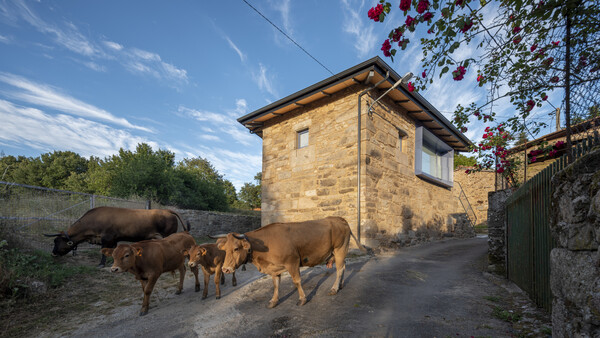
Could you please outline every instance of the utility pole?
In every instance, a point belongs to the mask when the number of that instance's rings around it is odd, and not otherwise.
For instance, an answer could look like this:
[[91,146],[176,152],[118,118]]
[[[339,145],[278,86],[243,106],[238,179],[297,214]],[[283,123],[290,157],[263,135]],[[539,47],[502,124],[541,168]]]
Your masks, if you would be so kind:
[[[528,144],[527,140],[524,144],[524,172],[523,185],[527,180],[527,142]],[[523,117],[523,125],[525,129],[525,117]]]
[[560,107],[558,108],[556,108],[556,131],[559,131],[561,129],[560,126]]

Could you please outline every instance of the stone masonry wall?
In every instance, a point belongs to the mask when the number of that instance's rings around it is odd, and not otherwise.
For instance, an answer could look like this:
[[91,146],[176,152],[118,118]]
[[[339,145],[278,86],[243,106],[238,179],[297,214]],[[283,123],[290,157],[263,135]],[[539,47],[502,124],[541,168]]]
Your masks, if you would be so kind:
[[[477,218],[476,223],[477,224],[487,223],[488,217],[488,193],[495,190],[495,173],[492,171],[487,171],[475,172],[468,174],[465,173],[465,168],[456,168],[454,172],[454,178],[455,184],[459,183],[465,193],[472,208]],[[457,196],[459,192],[458,186],[455,190]]]
[[505,189],[507,190],[494,191],[488,192],[488,202],[489,204],[487,224],[488,222],[488,260],[489,262],[488,271],[502,275],[506,275],[506,242],[505,238],[506,228],[506,201],[513,191],[512,189]]
[[581,158],[554,176],[552,180],[553,189],[550,228],[553,236],[557,242],[557,247],[551,251],[551,288],[553,295],[552,320],[554,337],[600,337],[600,167],[600,148]]
[[[342,216],[348,221],[353,232],[357,233],[357,97],[363,86],[354,86],[346,90],[266,122],[263,132],[262,224],[285,221],[301,221],[329,216]],[[397,128],[375,115],[368,117],[366,101],[363,99],[361,140],[362,144],[361,187],[361,237],[377,241],[366,245],[377,246],[379,242],[399,242],[405,237],[438,236],[444,232],[453,231],[455,224],[461,224],[457,199],[453,195],[452,190],[426,182],[414,175],[415,124],[404,112],[391,111],[389,107],[398,107],[390,101],[383,99],[384,108],[377,106],[376,111],[407,133],[400,147]],[[299,149],[296,145],[297,132],[309,128],[309,146]],[[382,93],[374,92],[373,97]]]
[[195,236],[203,236],[221,234],[232,232],[244,233],[261,227],[261,219],[259,215],[245,215],[213,212],[207,211],[181,209],[171,208],[181,216],[184,222],[190,221],[191,229],[190,233]]

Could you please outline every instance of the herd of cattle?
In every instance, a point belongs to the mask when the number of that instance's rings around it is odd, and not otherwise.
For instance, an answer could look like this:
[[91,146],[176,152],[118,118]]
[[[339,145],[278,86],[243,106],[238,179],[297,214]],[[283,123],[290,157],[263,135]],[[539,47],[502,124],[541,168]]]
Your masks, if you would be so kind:
[[[200,290],[198,271],[200,265],[204,275],[203,300],[207,297],[210,276],[215,274],[216,298],[221,298],[220,285],[224,283],[224,274],[232,274],[232,285],[236,285],[235,270],[246,263],[253,263],[259,272],[270,275],[273,279],[274,293],[267,307],[272,308],[278,304],[281,274],[287,270],[298,290],[299,298],[298,305],[304,305],[307,300],[301,285],[300,267],[305,266],[311,267],[326,262],[329,269],[336,263],[337,276],[329,294],[334,295],[342,288],[346,257],[351,235],[361,251],[366,251],[352,233],[346,220],[340,217],[330,217],[311,221],[287,223],[274,223],[243,234],[235,233],[214,236],[216,243],[197,245],[194,238],[189,234],[190,224],[186,228],[180,216],[175,211],[97,207],[87,212],[64,232],[45,235],[55,237],[52,255],[57,256],[76,250],[79,243],[86,242],[102,245],[100,267],[104,267],[106,256],[112,256],[114,261],[110,271],[117,273],[130,272],[140,281],[144,295],[140,316],[148,313],[150,295],[161,273],[179,271],[180,278],[176,293],[181,294],[186,269],[185,262],[188,257],[188,264],[195,277],[195,292]],[[184,231],[177,232],[180,221]]]

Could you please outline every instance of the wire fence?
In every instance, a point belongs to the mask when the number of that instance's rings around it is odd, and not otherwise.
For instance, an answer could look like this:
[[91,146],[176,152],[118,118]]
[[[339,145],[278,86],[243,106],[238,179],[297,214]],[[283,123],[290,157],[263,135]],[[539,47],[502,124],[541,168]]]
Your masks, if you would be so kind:
[[[43,233],[52,234],[64,231],[87,211],[95,207],[106,206],[140,209],[147,209],[151,207],[149,200],[129,200],[77,192],[39,187],[0,181],[0,240],[5,239],[11,244],[15,242],[21,246],[48,251],[52,250],[54,237],[46,237]],[[98,247],[82,243],[81,248],[96,248]]]

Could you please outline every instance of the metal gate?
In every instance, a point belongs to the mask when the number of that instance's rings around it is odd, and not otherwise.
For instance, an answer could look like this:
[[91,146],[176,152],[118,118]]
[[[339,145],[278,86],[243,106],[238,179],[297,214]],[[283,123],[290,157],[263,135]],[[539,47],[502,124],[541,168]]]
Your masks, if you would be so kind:
[[[539,306],[550,311],[552,306],[552,296],[550,288],[550,252],[557,244],[550,234],[549,225],[549,219],[551,208],[551,196],[552,192],[551,179],[553,175],[567,166],[567,159],[565,154],[521,186],[517,191],[507,199],[506,204],[507,236],[506,240],[507,252],[507,268],[508,278],[529,294],[530,298]],[[574,158],[577,159],[586,153],[594,146],[600,144],[600,140],[597,135],[581,140],[573,149]]]

